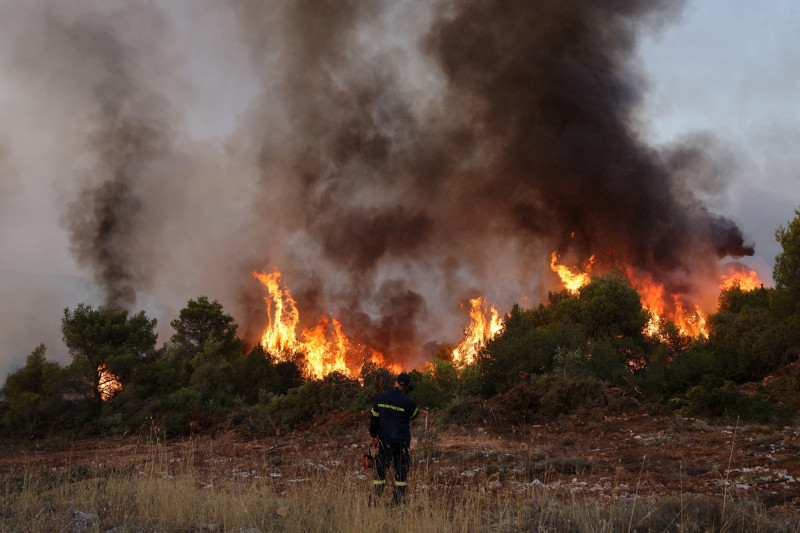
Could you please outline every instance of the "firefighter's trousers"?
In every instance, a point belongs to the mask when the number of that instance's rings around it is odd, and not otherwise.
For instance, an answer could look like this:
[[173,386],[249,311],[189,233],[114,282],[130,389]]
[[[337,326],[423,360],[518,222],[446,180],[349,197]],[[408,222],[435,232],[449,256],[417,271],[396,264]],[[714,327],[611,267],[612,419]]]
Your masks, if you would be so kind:
[[375,466],[376,477],[374,482],[376,491],[378,494],[382,493],[385,484],[387,471],[391,465],[393,471],[397,495],[404,493],[407,485],[407,476],[410,464],[410,457],[408,444],[401,441],[387,441],[379,440],[378,449]]

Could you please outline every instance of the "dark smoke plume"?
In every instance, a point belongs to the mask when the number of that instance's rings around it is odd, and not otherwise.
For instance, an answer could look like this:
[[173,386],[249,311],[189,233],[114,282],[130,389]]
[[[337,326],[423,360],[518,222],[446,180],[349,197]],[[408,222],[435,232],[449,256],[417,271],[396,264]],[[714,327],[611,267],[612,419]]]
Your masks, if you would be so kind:
[[68,225],[72,239],[72,248],[79,262],[89,267],[105,293],[105,307],[112,309],[132,308],[136,301],[136,289],[144,288],[135,273],[137,221],[142,207],[135,189],[149,162],[164,151],[165,126],[162,122],[164,104],[158,97],[143,90],[140,83],[130,72],[131,53],[101,20],[92,24],[85,23],[62,29],[67,41],[77,53],[93,62],[95,72],[99,73],[92,89],[99,107],[95,121],[95,128],[88,140],[97,159],[90,181],[79,198],[70,203]]
[[[361,49],[365,29],[381,25],[391,4],[376,2],[293,3],[278,14],[254,2],[240,14],[255,68],[263,72],[264,90],[260,116],[267,124],[275,97],[284,103],[286,130],[255,129],[261,136],[260,160],[265,186],[280,191],[286,231],[300,230],[317,246],[316,265],[301,268],[344,280],[341,286],[325,285],[323,301],[344,313],[345,327],[357,322],[359,331],[381,330],[388,339],[394,322],[386,317],[403,316],[396,324],[418,321],[432,289],[418,274],[386,265],[424,265],[453,299],[466,297],[471,289],[487,290],[482,276],[503,278],[510,273],[493,269],[496,256],[508,256],[511,247],[515,262],[532,264],[527,276],[547,267],[545,250],[556,249],[581,261],[595,254],[601,269],[626,264],[681,292],[692,289],[692,276],[708,273],[719,258],[753,254],[735,223],[710,212],[678,178],[695,159],[692,148],[662,149],[646,145],[637,134],[636,113],[646,86],[637,69],[635,51],[639,32],[654,28],[678,12],[681,4],[672,1],[514,0],[499,3],[463,0],[441,3],[423,33],[407,35],[405,45],[420,52],[421,61],[439,76],[420,91],[404,90],[402,50],[380,47],[372,55]],[[272,46],[259,37],[269,34],[280,40],[282,84],[276,84],[268,67]],[[380,278],[419,296],[419,304],[382,297]],[[365,322],[363,310],[378,301],[384,318]],[[306,278],[290,261],[289,275]],[[399,337],[417,334],[413,329],[397,332]],[[526,284],[518,278],[507,282],[520,288]],[[392,342],[375,346],[392,352]]]
[[427,44],[448,76],[453,105],[471,105],[476,109],[470,126],[483,133],[473,148],[489,145],[502,147],[491,155],[487,172],[496,179],[491,188],[504,191],[497,208],[512,215],[518,225],[536,235],[575,233],[578,252],[584,257],[614,250],[618,259],[648,271],[673,270],[685,265],[696,246],[710,246],[719,257],[753,255],[735,224],[705,211],[688,190],[675,190],[671,170],[653,148],[643,145],[634,131],[634,116],[643,88],[635,70],[634,55],[639,19],[674,8],[674,2],[552,1],[506,1],[499,7],[483,2],[460,2],[456,16],[440,23],[431,34]]

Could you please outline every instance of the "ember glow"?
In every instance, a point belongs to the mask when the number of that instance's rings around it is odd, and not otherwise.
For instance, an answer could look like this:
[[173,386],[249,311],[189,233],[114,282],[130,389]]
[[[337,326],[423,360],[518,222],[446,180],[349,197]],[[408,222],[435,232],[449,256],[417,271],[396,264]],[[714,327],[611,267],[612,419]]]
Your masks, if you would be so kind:
[[98,391],[100,394],[103,401],[109,401],[118,392],[122,390],[122,386],[118,379],[118,377],[106,369],[106,364],[100,364],[97,369],[99,377],[98,386]]
[[335,371],[354,378],[365,362],[371,362],[395,372],[401,371],[400,367],[386,360],[383,354],[352,342],[345,334],[340,320],[323,315],[315,326],[303,329],[298,340],[296,331],[300,322],[300,314],[288,288],[280,286],[280,273],[276,267],[271,274],[255,272],[253,274],[267,289],[266,303],[267,323],[261,338],[261,345],[266,352],[276,357],[279,361],[288,360],[297,354],[303,354],[305,361],[307,375],[316,378],[321,378]]
[[490,307],[487,317],[486,302],[481,298],[470,299],[470,324],[464,332],[465,338],[463,342],[453,350],[452,354],[454,362],[461,365],[472,364],[479,351],[487,341],[495,337],[503,328],[502,320],[494,306]]

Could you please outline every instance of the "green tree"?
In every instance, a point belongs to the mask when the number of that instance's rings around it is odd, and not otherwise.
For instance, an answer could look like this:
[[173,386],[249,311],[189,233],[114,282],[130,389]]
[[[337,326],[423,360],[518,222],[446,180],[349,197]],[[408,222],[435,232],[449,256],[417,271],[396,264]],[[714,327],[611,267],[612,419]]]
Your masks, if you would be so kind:
[[176,356],[182,359],[191,359],[201,354],[208,356],[219,356],[228,360],[232,360],[240,355],[241,341],[237,336],[237,326],[231,316],[223,312],[223,306],[216,300],[210,303],[206,296],[201,296],[195,300],[189,300],[186,306],[180,311],[179,318],[170,323],[175,331],[170,340]]
[[275,392],[275,383],[277,379],[277,375],[272,357],[265,351],[261,345],[257,344],[247,356],[238,358],[232,363],[235,376],[235,390],[248,404],[255,404],[258,400],[260,391]]
[[6,424],[12,427],[28,426],[28,430],[37,424],[43,411],[51,404],[61,398],[61,368],[58,363],[46,361],[46,348],[45,344],[41,344],[27,356],[25,366],[19,370],[9,375],[2,389],[2,393],[8,404],[8,411],[6,415]]
[[758,380],[797,357],[797,346],[800,341],[797,325],[793,323],[800,315],[788,316],[780,302],[786,303],[787,292],[776,289],[759,288],[744,292],[738,285],[720,291],[718,311],[710,317],[711,332],[708,343],[718,361],[719,375],[736,382]]
[[412,373],[413,389],[410,395],[421,407],[442,407],[460,391],[461,382],[458,370],[453,362],[435,358],[425,368],[423,372],[416,372]]
[[279,362],[271,355],[265,351],[261,345],[257,344],[247,355],[232,361],[233,379],[235,393],[248,403],[253,404],[257,402],[261,393],[284,394],[290,389],[298,386],[303,383],[302,367],[299,361],[285,361]]
[[589,336],[595,338],[609,338],[628,337],[641,340],[643,329],[648,319],[647,311],[642,308],[640,296],[636,290],[631,286],[627,278],[618,272],[612,271],[606,274],[593,278],[591,282],[581,288],[579,300],[580,306],[580,321]]
[[767,308],[745,305],[737,312],[721,310],[710,317],[711,331],[709,344],[719,360],[718,365],[724,378],[739,382],[759,380],[791,360],[791,349],[795,341],[795,337],[785,320],[777,319]]
[[275,366],[277,377],[274,387],[276,393],[285,393],[290,389],[295,388],[301,385],[305,382],[302,364],[296,360],[279,361]]
[[99,406],[102,400],[99,388],[104,370],[111,373],[123,384],[130,379],[138,364],[154,359],[157,335],[154,331],[157,321],[147,317],[143,311],[129,317],[128,311],[96,310],[91,306],[81,303],[73,310],[64,309],[61,328],[64,341],[72,357],[72,362],[68,368],[73,389]]
[[775,232],[776,239],[780,244],[783,250],[775,258],[775,265],[773,271],[773,278],[776,284],[776,289],[780,306],[785,315],[800,313],[800,208],[794,211],[796,216],[789,222],[787,228],[782,225]]
[[770,309],[771,294],[776,290],[762,287],[747,291],[744,290],[737,284],[721,290],[718,300],[718,310],[739,313],[745,307]]

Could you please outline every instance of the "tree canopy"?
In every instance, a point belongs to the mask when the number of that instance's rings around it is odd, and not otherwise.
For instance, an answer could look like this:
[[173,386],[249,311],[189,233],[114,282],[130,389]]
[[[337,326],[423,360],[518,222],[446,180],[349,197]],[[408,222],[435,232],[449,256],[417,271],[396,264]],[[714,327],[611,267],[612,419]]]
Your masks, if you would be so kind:
[[64,309],[62,320],[62,328],[63,339],[74,361],[70,366],[73,389],[98,403],[102,400],[99,390],[103,369],[113,374],[123,383],[130,377],[138,363],[154,356],[157,336],[154,330],[157,320],[148,318],[143,310],[132,316],[128,316],[128,311],[96,310],[92,306],[81,303],[73,310]]
[[196,300],[190,299],[186,306],[180,311],[179,318],[170,323],[175,331],[170,340],[177,356],[183,359],[190,359],[202,353],[207,353],[212,341],[216,343],[214,347],[214,352],[227,359],[234,359],[239,353],[241,342],[237,337],[237,327],[232,316],[223,312],[223,306],[216,300],[210,302],[206,296],[200,296]]
[[19,370],[9,375],[2,389],[2,393],[8,404],[8,411],[5,418],[7,423],[11,425],[35,425],[42,411],[61,397],[61,368],[57,363],[46,361],[46,346],[41,344],[27,356],[25,366]]
[[782,250],[775,258],[775,265],[773,271],[773,278],[776,284],[775,288],[782,297],[782,306],[786,313],[791,314],[800,313],[800,207],[795,212],[795,216],[786,227],[781,225],[775,232],[776,240],[780,243]]

